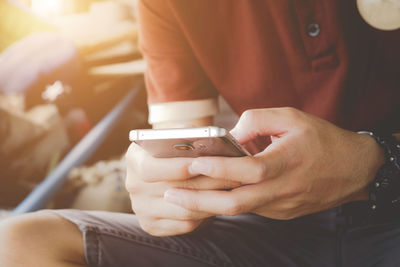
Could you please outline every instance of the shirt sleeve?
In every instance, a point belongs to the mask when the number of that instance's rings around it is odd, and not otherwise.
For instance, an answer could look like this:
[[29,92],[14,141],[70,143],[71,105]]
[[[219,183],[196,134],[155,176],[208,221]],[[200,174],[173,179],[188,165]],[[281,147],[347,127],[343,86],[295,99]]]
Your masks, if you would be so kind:
[[[185,114],[185,116],[194,117],[200,117],[201,114],[196,115],[197,110],[204,110],[205,106],[210,105],[218,95],[215,89],[204,72],[193,52],[182,30],[181,29],[168,0],[141,0],[138,5],[139,31],[139,45],[148,66],[145,75],[146,85],[150,109],[150,113],[155,109],[157,114],[162,114],[159,107],[164,110],[174,107],[174,103],[179,103],[185,101],[196,101],[210,99],[206,103],[203,108],[186,109],[184,113],[192,113],[191,115]],[[159,116],[150,114],[150,121],[163,121]],[[176,107],[175,111],[171,111],[174,115],[174,119],[178,119],[179,115],[176,111],[181,109]],[[168,102],[168,105],[159,105]]]

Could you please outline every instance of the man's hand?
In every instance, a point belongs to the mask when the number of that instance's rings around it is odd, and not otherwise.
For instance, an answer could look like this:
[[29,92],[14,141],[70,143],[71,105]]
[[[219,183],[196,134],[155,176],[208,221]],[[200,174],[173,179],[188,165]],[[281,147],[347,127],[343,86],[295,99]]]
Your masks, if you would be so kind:
[[339,128],[328,122],[292,108],[269,109],[249,110],[242,115],[232,133],[241,143],[245,143],[259,136],[271,136],[272,143],[262,152],[252,157],[231,158],[217,157],[206,157],[194,159],[191,163],[187,162],[189,171],[193,175],[205,175],[216,180],[241,182],[242,186],[230,191],[214,190],[193,190],[169,189],[165,194],[165,199],[188,210],[210,214],[235,215],[248,212],[252,212],[266,217],[280,219],[289,219],[331,208],[349,201],[367,199],[367,186],[373,179],[379,167],[384,161],[383,153],[380,148],[372,138]]
[[136,144],[132,143],[126,155],[128,171],[127,172],[126,187],[130,194],[132,206],[132,208],[136,214],[140,224],[144,231],[156,236],[165,236],[182,234],[190,232],[194,230],[207,218],[214,216],[214,214],[200,211],[192,211],[183,207],[170,203],[164,200],[164,195],[165,191],[171,188],[181,188],[201,190],[229,189],[239,186],[240,182],[227,182],[202,176],[193,175],[189,173],[188,168],[194,159],[188,158],[154,158]]

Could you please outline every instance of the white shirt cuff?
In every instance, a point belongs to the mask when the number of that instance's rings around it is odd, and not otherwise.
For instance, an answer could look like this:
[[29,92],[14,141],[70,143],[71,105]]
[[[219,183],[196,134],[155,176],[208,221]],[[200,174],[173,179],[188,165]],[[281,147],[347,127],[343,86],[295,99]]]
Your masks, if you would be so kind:
[[163,103],[149,104],[149,123],[152,124],[165,122],[172,121],[177,121],[195,119],[207,117],[216,115],[219,111],[218,102],[217,98],[212,98],[208,99],[188,101],[167,102]]

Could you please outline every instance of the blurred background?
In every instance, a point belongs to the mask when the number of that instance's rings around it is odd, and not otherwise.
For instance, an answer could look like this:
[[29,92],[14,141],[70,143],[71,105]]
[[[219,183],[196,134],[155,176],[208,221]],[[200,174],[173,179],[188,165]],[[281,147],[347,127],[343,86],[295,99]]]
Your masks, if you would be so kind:
[[[137,46],[137,25],[135,15],[135,0],[0,0],[0,217],[8,216],[10,212],[19,213],[42,208],[62,208],[95,209],[124,212],[130,212],[129,200],[124,188],[125,165],[122,157],[129,144],[128,131],[134,128],[147,128],[147,111],[145,93],[143,87],[143,73],[146,67]],[[42,184],[50,175],[53,182],[27,201],[27,197]],[[105,121],[111,113],[113,119]],[[23,208],[19,207],[24,202]]]

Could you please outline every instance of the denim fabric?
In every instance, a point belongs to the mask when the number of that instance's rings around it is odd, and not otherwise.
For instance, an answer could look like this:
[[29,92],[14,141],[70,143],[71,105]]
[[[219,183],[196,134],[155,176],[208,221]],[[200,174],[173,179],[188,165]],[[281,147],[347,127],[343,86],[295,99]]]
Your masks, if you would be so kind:
[[141,230],[135,215],[93,211],[60,210],[55,212],[76,224],[82,232],[85,244],[85,254],[88,265],[94,267],[151,266],[241,266],[260,266],[269,267],[292,266],[323,267],[338,266],[342,267],[400,266],[400,220],[397,215],[386,216],[384,220],[375,221],[370,219],[365,205],[356,205],[349,208],[340,207],[291,220],[282,221],[270,219],[252,214],[246,214],[232,217],[218,216],[190,234],[171,237],[154,237]]

